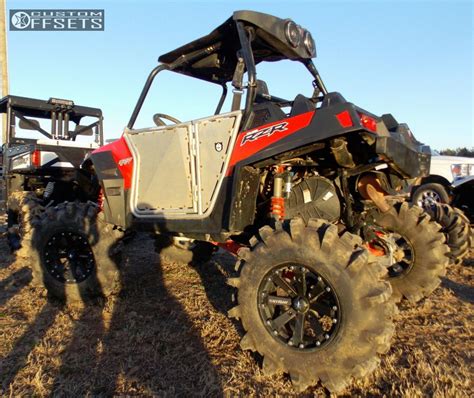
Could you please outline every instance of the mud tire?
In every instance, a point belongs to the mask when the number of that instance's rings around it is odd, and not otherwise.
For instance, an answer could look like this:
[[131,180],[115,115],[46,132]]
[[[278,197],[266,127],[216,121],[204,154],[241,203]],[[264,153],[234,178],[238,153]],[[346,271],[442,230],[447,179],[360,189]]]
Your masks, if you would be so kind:
[[[122,233],[115,229],[103,220],[103,214],[93,202],[83,203],[69,203],[65,202],[55,207],[48,208],[25,223],[24,234],[22,242],[22,248],[18,255],[23,257],[32,267],[33,279],[33,285],[47,290],[48,294],[58,299],[73,302],[85,301],[91,298],[111,295],[118,282]],[[91,275],[79,283],[68,283],[57,280],[45,267],[44,249],[52,237],[63,232],[72,232],[80,235],[87,240],[95,261],[95,265]]]
[[[241,249],[238,254],[241,259],[240,277],[229,280],[229,284],[238,288],[238,306],[231,310],[229,315],[240,319],[246,332],[241,342],[241,348],[259,352],[263,357],[263,371],[267,374],[288,373],[297,392],[302,391],[320,381],[331,393],[343,390],[353,378],[361,378],[374,370],[379,364],[379,355],[388,351],[394,330],[392,319],[396,309],[391,297],[391,285],[384,279],[386,268],[376,263],[368,264],[368,253],[361,245],[362,241],[358,236],[346,233],[340,237],[335,226],[320,220],[310,220],[307,226],[300,217],[275,228],[269,226],[261,227],[258,238],[253,240],[253,247]],[[258,309],[257,293],[262,280],[276,266],[287,262],[304,264],[310,270],[316,272],[330,282],[339,299],[342,318],[334,339],[314,351],[299,351],[277,340],[266,327]]]
[[41,201],[34,192],[28,191],[21,192],[14,192],[9,199],[7,207],[8,221],[8,225],[7,240],[11,251],[14,252],[20,249],[22,245],[22,240],[23,230],[30,220],[37,215],[44,211],[44,208]]
[[429,295],[441,284],[441,277],[445,276],[448,263],[449,248],[445,243],[445,238],[438,223],[432,220],[424,210],[417,206],[411,206],[406,202],[395,206],[392,210],[386,213],[376,212],[374,223],[385,231],[394,232],[402,236],[412,247],[414,259],[412,267],[398,277],[388,278],[393,288],[393,297],[398,301],[404,297],[412,302],[416,302]]
[[452,263],[460,263],[469,251],[471,234],[469,221],[460,210],[452,207],[446,204],[436,204],[425,210],[432,219],[442,226],[441,232],[445,235],[447,246],[448,244],[450,250],[449,257]]

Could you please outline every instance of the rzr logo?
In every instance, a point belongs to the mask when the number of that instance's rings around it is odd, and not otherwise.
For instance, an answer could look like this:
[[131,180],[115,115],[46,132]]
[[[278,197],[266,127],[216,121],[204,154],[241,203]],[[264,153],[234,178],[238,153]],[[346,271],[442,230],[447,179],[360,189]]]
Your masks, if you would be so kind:
[[119,166],[121,167],[125,166],[129,164],[133,161],[133,158],[132,157],[128,157],[128,158],[121,159],[118,163]]
[[272,126],[257,130],[251,131],[245,134],[240,146],[242,146],[248,142],[252,142],[257,140],[263,137],[268,137],[278,132],[283,132],[289,129],[287,127],[288,123],[287,122],[283,122]]

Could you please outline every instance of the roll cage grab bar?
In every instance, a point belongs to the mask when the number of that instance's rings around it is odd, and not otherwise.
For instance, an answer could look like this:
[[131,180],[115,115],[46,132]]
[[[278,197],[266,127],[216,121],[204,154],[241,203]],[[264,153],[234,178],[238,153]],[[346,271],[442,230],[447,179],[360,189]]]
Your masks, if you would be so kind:
[[[252,106],[255,100],[257,87],[256,68],[252,50],[251,43],[254,37],[254,31],[252,27],[247,27],[241,22],[236,22],[237,30],[241,46],[240,53],[244,61],[248,77],[247,93],[243,119],[243,129],[245,129]],[[179,57],[174,62],[167,64],[160,64],[151,71],[147,79],[139,97],[127,126],[128,129],[132,129],[151,86],[157,74],[165,70],[172,71],[178,67],[186,64],[193,63],[215,52],[221,48],[222,43],[220,42],[215,44]],[[305,59],[301,61],[314,78],[313,84],[314,92],[312,100],[317,101],[321,100],[320,94],[326,95],[328,92],[316,67],[311,59]],[[215,114],[219,114],[226,98],[228,90],[225,82],[220,83],[223,90],[222,94],[218,103]]]

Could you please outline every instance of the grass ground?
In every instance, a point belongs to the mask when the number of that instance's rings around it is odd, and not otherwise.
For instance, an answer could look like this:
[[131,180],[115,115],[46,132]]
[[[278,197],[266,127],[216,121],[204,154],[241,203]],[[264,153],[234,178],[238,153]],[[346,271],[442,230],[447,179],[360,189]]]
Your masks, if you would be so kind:
[[[38,290],[30,287],[31,273],[24,259],[10,255],[4,238],[0,238],[0,396],[110,396],[115,395],[154,396],[294,396],[289,379],[283,376],[265,377],[261,370],[259,357],[239,350],[240,326],[228,319],[225,312],[232,307],[231,298],[232,289],[223,283],[233,260],[229,255],[217,254],[212,262],[192,267],[163,261],[154,253],[152,240],[140,234],[126,249],[120,286],[114,296],[87,306],[66,306],[50,301]],[[397,320],[397,329],[392,348],[383,358],[382,365],[370,378],[354,383],[341,396],[464,397],[474,396],[472,377],[474,279],[473,258],[464,265],[451,266],[440,288],[429,298],[416,305],[402,304]],[[300,396],[326,396],[327,392],[321,387],[315,387]]]

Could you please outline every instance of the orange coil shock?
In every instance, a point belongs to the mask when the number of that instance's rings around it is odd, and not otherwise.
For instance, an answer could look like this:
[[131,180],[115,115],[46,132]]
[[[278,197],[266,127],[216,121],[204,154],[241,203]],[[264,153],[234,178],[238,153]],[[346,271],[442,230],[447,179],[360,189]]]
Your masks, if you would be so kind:
[[284,203],[285,199],[282,197],[277,197],[273,196],[271,199],[271,214],[280,220],[284,219],[285,213],[285,207]]
[[283,176],[284,168],[281,166],[276,166],[276,173],[274,177],[273,188],[273,195],[271,199],[271,215],[277,219],[281,221],[284,217],[284,208],[283,185]]

